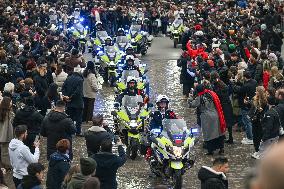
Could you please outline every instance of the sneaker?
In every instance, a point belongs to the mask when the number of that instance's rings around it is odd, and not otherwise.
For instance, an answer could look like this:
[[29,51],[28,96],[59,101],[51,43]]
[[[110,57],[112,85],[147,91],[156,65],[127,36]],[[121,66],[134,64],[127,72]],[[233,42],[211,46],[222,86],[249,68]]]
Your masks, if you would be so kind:
[[260,159],[260,155],[259,152],[256,152],[252,154],[251,157],[255,159],[259,159],[258,160]]
[[248,138],[244,139],[240,142],[243,144],[248,145],[253,145],[253,140],[247,139]]

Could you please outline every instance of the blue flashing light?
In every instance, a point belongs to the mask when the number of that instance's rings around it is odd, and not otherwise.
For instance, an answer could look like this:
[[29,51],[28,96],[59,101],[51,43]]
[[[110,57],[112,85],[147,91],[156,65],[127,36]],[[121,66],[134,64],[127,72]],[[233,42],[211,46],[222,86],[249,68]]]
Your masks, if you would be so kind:
[[62,29],[64,27],[61,25],[59,25],[59,28]]
[[82,22],[84,21],[84,18],[80,18],[79,21]]
[[84,28],[88,29],[90,27],[87,26]]
[[74,30],[74,27],[73,26],[69,29]]
[[198,128],[191,128],[191,133],[194,134],[198,133]]

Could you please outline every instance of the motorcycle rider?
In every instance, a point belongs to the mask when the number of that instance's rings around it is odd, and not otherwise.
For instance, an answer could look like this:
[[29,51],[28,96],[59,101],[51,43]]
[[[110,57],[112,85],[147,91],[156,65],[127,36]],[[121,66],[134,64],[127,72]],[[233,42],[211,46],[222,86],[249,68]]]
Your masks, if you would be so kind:
[[156,100],[157,110],[151,113],[153,114],[150,115],[151,119],[149,125],[149,130],[162,128],[162,120],[165,119],[177,119],[177,117],[174,112],[174,111],[169,109],[169,98],[165,95],[159,95]]
[[127,55],[125,59],[125,63],[123,67],[122,66],[122,70],[137,70],[139,73],[139,77],[142,77],[143,76],[139,68],[139,66],[135,65],[135,57],[132,55]]
[[125,95],[130,96],[132,96],[141,95],[145,104],[148,102],[148,98],[147,95],[144,94],[144,91],[137,88],[137,79],[134,77],[129,76],[127,79],[127,87],[124,91],[124,92],[117,96],[117,97],[116,101],[120,103],[121,105],[122,101],[122,100]]
[[119,28],[117,32],[117,36],[126,36],[125,31],[123,28]]
[[135,51],[132,45],[130,44],[128,44],[125,49],[126,56],[127,55],[131,55],[135,57],[136,59],[137,57],[135,53]]

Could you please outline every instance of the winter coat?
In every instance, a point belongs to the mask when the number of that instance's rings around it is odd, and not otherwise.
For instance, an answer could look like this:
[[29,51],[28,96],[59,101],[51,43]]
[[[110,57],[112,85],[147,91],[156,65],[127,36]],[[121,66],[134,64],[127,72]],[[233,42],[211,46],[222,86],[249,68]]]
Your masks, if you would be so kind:
[[17,188],[18,189],[44,189],[41,187],[41,183],[36,176],[32,176],[29,175],[25,176],[24,175],[22,182]]
[[202,166],[198,173],[198,177],[201,182],[201,189],[228,189],[228,182],[226,177],[224,173],[220,172],[217,172],[211,168],[210,167]]
[[78,174],[74,174],[71,179],[67,186],[67,189],[82,189],[83,185],[85,182],[89,177],[90,176],[85,176],[80,173],[76,173]]
[[49,163],[47,175],[47,179],[46,186],[47,184],[47,189],[60,189],[65,176],[70,168],[70,161],[69,156],[68,158],[66,154],[63,154],[59,152],[56,152],[50,155]]
[[92,126],[85,134],[86,145],[87,147],[88,156],[92,156],[94,154],[98,153],[100,149],[100,145],[103,140],[107,139],[111,139],[111,135],[103,128],[99,126]]
[[84,97],[89,98],[95,99],[94,98],[96,97],[96,93],[98,90],[97,78],[95,74],[93,73],[89,73],[87,77],[85,79],[84,77],[83,88],[83,93]]
[[26,106],[23,108],[18,110],[16,113],[13,123],[13,127],[15,127],[19,125],[26,125],[28,134],[27,138],[24,142],[29,148],[33,147],[34,139],[35,141],[36,135],[38,135],[40,133],[42,120],[43,120],[43,116],[32,106]]
[[68,74],[63,71],[61,73],[57,75],[54,73],[52,73],[53,79],[55,84],[56,83],[58,86],[58,91],[61,92],[63,84],[67,78],[68,76]]
[[74,68],[78,66],[79,64],[81,68],[84,68],[86,65],[84,59],[83,60],[82,56],[78,55],[71,55],[70,57],[66,58],[65,63],[66,65],[72,68]]
[[194,99],[189,99],[188,103],[191,108],[199,108],[200,113],[201,127],[204,139],[204,141],[209,141],[213,139],[215,139],[223,135],[220,129],[220,123],[218,114],[214,103],[210,95],[210,98],[208,93],[203,95],[199,96]]
[[263,63],[262,61],[258,61],[256,65],[255,71],[254,74],[254,79],[259,83],[261,83],[263,78]]
[[7,114],[6,119],[1,123],[0,121],[0,143],[6,143],[10,142],[13,138],[13,130],[12,121],[14,117],[14,116],[13,112],[11,112]]
[[41,76],[40,74],[36,74],[33,79],[34,83],[35,91],[36,89],[36,94],[41,97],[43,97],[46,93],[48,89],[48,84],[49,84],[46,76]]
[[227,85],[225,83],[223,87],[222,87],[217,84],[213,85],[213,90],[218,96],[220,100],[220,102],[222,106],[223,111],[227,126],[233,126],[234,122],[233,110],[231,101],[229,95],[229,89]]
[[265,141],[276,137],[279,136],[280,121],[280,116],[277,111],[273,106],[272,108],[267,111],[264,115],[263,119],[261,121],[262,131],[263,129],[262,141],[265,142]]
[[[180,82],[181,84],[185,84],[192,85],[193,87],[195,76],[195,70],[192,66],[189,60],[185,58],[184,58],[180,59],[180,60],[177,65],[180,67],[181,67]],[[187,72],[189,71],[193,73],[193,75],[191,75]]]
[[244,100],[247,96],[250,100],[255,96],[255,92],[256,90],[257,84],[256,80],[252,79],[251,79],[247,81],[241,86],[236,86],[236,84],[233,88],[234,92],[237,93],[238,97],[238,102],[241,109],[248,110],[249,108],[245,103],[244,105]]
[[13,176],[19,179],[22,179],[24,175],[28,175],[27,168],[29,164],[33,163],[37,163],[39,159],[40,154],[39,147],[35,148],[35,152],[36,153],[32,154],[27,146],[21,141],[17,139],[12,139],[10,143],[9,144],[9,149],[8,147],[9,153],[9,155],[12,167],[13,167]]
[[62,94],[69,97],[71,101],[67,102],[67,107],[78,108],[83,108],[84,105],[83,100],[83,77],[78,73],[75,72],[68,76],[62,87]]
[[275,108],[275,109],[277,112],[280,118],[280,121],[282,125],[280,126],[284,127],[284,100],[280,101],[279,103]]
[[117,187],[116,174],[119,167],[123,166],[126,161],[126,155],[124,150],[122,146],[118,146],[118,150],[119,156],[116,155],[111,153],[105,152],[100,152],[92,156],[96,161],[97,163],[96,175],[99,179],[101,183],[101,189],[116,189]]
[[72,135],[76,133],[76,129],[71,118],[69,118],[67,114],[60,112],[55,111],[51,111],[51,112],[47,114],[42,123],[41,134],[42,136],[47,137],[47,159],[49,159],[50,155],[55,152],[57,151],[56,148],[56,144],[59,140],[63,139],[67,139],[69,140],[71,144],[70,151],[72,150]]

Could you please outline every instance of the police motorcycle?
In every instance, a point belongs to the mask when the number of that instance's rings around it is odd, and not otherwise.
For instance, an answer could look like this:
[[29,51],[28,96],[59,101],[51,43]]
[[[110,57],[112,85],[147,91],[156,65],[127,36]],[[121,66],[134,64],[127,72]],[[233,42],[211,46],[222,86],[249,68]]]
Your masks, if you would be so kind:
[[140,90],[145,90],[146,83],[145,79],[142,78],[144,77],[140,77],[140,75],[138,71],[136,70],[123,70],[121,74],[121,76],[117,81],[115,87],[115,91],[117,94],[121,94],[127,87],[127,83],[128,83],[130,78],[135,79],[137,82],[137,89]]
[[126,37],[128,36],[117,36],[116,39],[116,44],[120,51],[125,52],[127,46],[130,42],[130,40]]
[[185,120],[178,118],[180,119],[164,119],[162,123],[162,128],[158,128],[150,130],[151,142],[151,155],[148,160],[151,170],[154,174],[158,176],[162,176],[167,178],[171,178],[172,184],[174,189],[182,189],[183,177],[184,173],[193,166],[195,159],[192,149],[196,141],[196,137],[198,134],[198,129],[194,128],[188,129]]
[[125,95],[122,99],[121,106],[117,101],[115,105],[116,110],[112,112],[114,119],[117,124],[117,128],[116,130],[123,139],[124,137],[124,142],[127,147],[126,151],[128,156],[132,159],[136,158],[138,154],[138,150],[142,152],[145,148],[143,141],[143,137],[144,129],[145,125],[147,125],[148,119],[150,112],[146,106],[143,102],[143,99],[141,95],[131,96]]
[[148,32],[141,31],[142,26],[140,25],[131,25],[129,32],[129,33],[131,40],[131,44],[135,50],[136,55],[137,54],[146,55],[148,48],[147,33]]
[[[115,83],[117,76],[117,72],[118,64],[121,60],[121,55],[116,46],[112,45],[108,45],[108,46],[103,47],[103,51],[99,51],[98,55],[97,56],[99,60],[100,68],[100,73],[104,79],[105,83],[106,82],[108,81],[111,87]],[[99,63],[95,63],[96,65]]]
[[89,47],[89,51],[91,51],[94,58],[97,55],[98,51],[102,51],[103,50],[102,48],[104,45],[106,38],[109,37],[107,31],[102,28],[102,22],[98,21],[97,23],[96,21],[96,30],[98,30],[94,33],[96,34],[94,37],[93,33],[94,34],[93,32],[90,39],[90,42],[88,46]]
[[72,32],[72,36],[74,37],[76,45],[82,53],[85,53],[87,40],[88,29],[84,27],[83,26],[80,22],[77,21],[79,20],[75,20],[75,22],[74,26],[73,26],[68,30]]
[[183,20],[179,17],[172,23],[170,30],[171,30],[171,39],[173,39],[174,44],[174,48],[177,48],[177,45],[181,43],[181,39],[183,32],[184,28],[183,24]]

